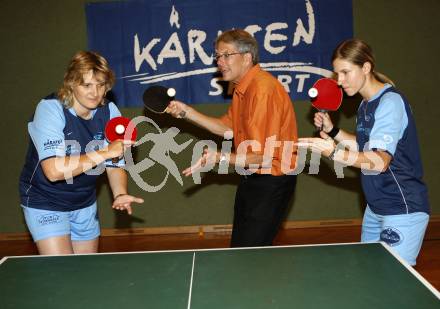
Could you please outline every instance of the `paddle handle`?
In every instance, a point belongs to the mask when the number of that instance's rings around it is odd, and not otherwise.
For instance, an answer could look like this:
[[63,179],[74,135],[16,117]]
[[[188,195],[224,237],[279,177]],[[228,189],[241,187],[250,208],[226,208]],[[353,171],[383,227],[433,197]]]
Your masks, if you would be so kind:
[[[322,121],[322,123],[320,127],[316,127],[316,128],[318,131],[322,131],[323,129],[323,122],[325,121]],[[325,114],[327,114],[327,111],[325,110],[318,110],[321,112]]]

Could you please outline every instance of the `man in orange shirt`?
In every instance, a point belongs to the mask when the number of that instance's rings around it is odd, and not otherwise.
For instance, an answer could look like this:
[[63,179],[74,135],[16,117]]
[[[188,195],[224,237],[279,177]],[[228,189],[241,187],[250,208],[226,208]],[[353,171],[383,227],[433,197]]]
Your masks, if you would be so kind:
[[[236,29],[222,33],[216,40],[216,59],[218,68],[225,81],[230,81],[235,85],[232,102],[227,113],[219,118],[210,117],[179,101],[172,101],[166,111],[173,116],[185,119],[222,137],[230,130],[233,134],[236,152],[228,155],[230,165],[235,165],[243,174],[236,192],[233,227],[231,243],[231,247],[258,246],[271,245],[287,212],[288,205],[296,185],[296,175],[285,175],[292,171],[296,162],[296,150],[292,143],[297,142],[297,130],[294,109],[288,94],[278,80],[260,67],[257,41],[247,31]],[[228,160],[224,154],[206,149],[201,159],[194,165],[182,172],[188,176],[208,162],[221,163]]]

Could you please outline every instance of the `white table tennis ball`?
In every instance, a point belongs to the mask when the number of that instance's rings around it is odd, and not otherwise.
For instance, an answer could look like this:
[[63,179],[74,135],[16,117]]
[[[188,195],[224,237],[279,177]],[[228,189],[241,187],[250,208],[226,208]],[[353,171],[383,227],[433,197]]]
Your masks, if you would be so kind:
[[315,88],[310,88],[308,92],[309,97],[312,98],[316,98],[318,95],[318,90]]
[[167,93],[168,96],[170,97],[174,97],[176,94],[176,90],[173,88],[168,88]]
[[115,132],[120,135],[121,133],[122,135],[125,131],[125,129],[124,125],[120,124],[115,127]]

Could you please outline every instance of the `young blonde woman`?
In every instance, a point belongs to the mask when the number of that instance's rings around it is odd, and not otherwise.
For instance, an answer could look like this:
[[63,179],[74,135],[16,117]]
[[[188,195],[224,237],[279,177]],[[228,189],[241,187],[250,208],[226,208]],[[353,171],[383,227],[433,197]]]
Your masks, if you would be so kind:
[[40,101],[32,118],[28,124],[30,139],[25,164],[22,171],[19,184],[21,203],[27,225],[38,248],[40,254],[97,253],[100,230],[97,212],[96,193],[96,179],[105,169],[114,198],[112,208],[132,212],[131,203],[142,203],[143,200],[127,194],[127,175],[123,167],[123,159],[114,165],[112,159],[121,157],[126,146],[125,142],[120,140],[107,144],[104,136],[105,126],[108,120],[121,114],[113,102],[105,103],[105,95],[114,83],[114,75],[105,59],[96,52],[80,51],[72,58],[65,73],[63,83],[57,95],[52,95]]
[[[367,204],[363,220],[361,242],[383,241],[389,245],[404,259],[411,265],[415,265],[429,219],[430,210],[426,185],[422,180],[423,171],[414,118],[408,101],[394,86],[393,82],[384,75],[375,71],[375,61],[371,47],[360,39],[351,39],[343,42],[335,49],[332,60],[338,83],[349,97],[358,93],[363,97],[358,109],[356,131],[355,135],[335,127],[328,114],[319,112],[315,114],[314,125],[323,128],[320,134],[321,138],[299,138],[299,147],[307,147],[326,156],[335,161],[346,163],[361,169],[362,186]],[[343,147],[355,143],[358,147]]]

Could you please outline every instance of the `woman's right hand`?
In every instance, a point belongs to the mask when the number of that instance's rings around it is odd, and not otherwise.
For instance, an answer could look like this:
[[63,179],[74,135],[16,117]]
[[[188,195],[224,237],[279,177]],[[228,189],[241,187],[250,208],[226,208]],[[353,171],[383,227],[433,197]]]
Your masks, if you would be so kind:
[[333,124],[328,113],[321,112],[317,112],[314,116],[314,125],[318,128],[319,128],[326,133],[330,132],[333,128]]
[[113,159],[122,158],[124,154],[126,148],[129,147],[135,143],[136,142],[123,140],[118,139],[110,143],[107,147],[108,160],[109,159]]

